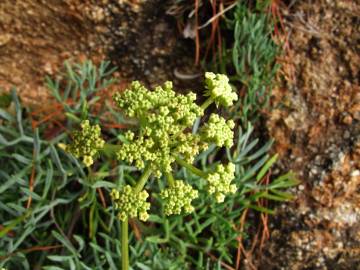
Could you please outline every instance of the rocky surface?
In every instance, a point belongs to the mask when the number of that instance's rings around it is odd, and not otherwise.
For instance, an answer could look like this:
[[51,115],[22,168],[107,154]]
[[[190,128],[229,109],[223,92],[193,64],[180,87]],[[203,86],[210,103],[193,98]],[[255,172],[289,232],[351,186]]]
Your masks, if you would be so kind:
[[120,1],[103,1],[108,3],[96,8],[99,12],[95,13],[95,21],[105,21],[102,27],[105,34],[105,46],[108,50],[110,58],[118,68],[121,75],[125,78],[134,79],[142,81],[150,86],[154,86],[162,83],[167,80],[172,80],[176,86],[185,87],[191,85],[192,78],[200,76],[197,70],[193,65],[194,61],[194,56],[193,41],[190,39],[183,39],[177,26],[177,22],[173,16],[168,15],[168,10],[174,1],[155,0],[151,1]]
[[86,57],[97,58],[103,53],[101,47],[95,47],[97,38],[92,29],[92,23],[83,15],[82,7],[77,0],[55,1],[49,1],[43,0],[39,1],[23,0],[19,1],[7,0],[3,0],[0,5],[0,88],[8,90],[15,85],[21,94],[22,98],[28,102],[38,102],[46,98],[48,92],[44,86],[44,77],[47,75],[53,75],[66,59],[80,60]]
[[360,5],[354,1],[296,1],[284,14],[289,40],[290,47],[284,60],[284,72],[281,85],[274,93],[276,102],[282,100],[282,107],[271,114],[268,123],[270,134],[277,140],[276,151],[282,154],[281,168],[294,170],[302,183],[294,192],[297,198],[294,203],[279,209],[279,215],[273,220],[271,241],[269,242],[261,264],[263,269],[359,269],[360,255],[360,102],[359,72],[360,68],[360,30]]
[[[274,91],[273,103],[280,107],[270,113],[267,122],[269,132],[277,141],[275,151],[281,154],[280,168],[284,171],[293,169],[303,183],[293,190],[297,200],[278,209],[278,214],[270,223],[271,237],[258,264],[259,269],[359,269],[360,259],[360,90],[359,82],[360,58],[360,1],[333,0],[287,1],[290,8],[282,10],[290,47],[281,61],[283,65],[279,86]],[[120,76],[128,80],[139,79],[149,85],[154,85],[170,79],[175,80],[175,84],[182,87],[192,86],[197,80],[199,71],[193,67],[194,57],[193,41],[181,39],[175,19],[166,14],[172,1],[108,0],[64,0],[60,1],[5,0],[0,3],[0,87],[8,90],[15,85],[21,93],[22,98],[29,102],[41,101],[47,98],[43,80],[46,75],[54,75],[66,59],[77,61],[87,58],[94,60],[109,59],[118,67]]]
[[193,85],[195,79],[200,75],[194,65],[193,40],[180,38],[181,34],[178,30],[175,18],[167,14],[167,9],[171,8],[171,1],[164,1],[160,0],[148,1],[103,0],[99,1],[91,0],[84,1],[78,0],[48,1],[43,0],[39,1],[25,0],[21,1],[5,0],[0,5],[0,89],[9,90],[12,86],[16,86],[22,97],[26,102],[35,103],[48,98],[48,92],[44,84],[44,76],[56,74],[65,60],[77,62],[86,59],[91,59],[96,63],[103,59],[110,60],[117,67],[121,78],[132,80],[136,79],[142,81],[150,86],[154,86],[167,80],[173,80],[176,86],[183,88]]

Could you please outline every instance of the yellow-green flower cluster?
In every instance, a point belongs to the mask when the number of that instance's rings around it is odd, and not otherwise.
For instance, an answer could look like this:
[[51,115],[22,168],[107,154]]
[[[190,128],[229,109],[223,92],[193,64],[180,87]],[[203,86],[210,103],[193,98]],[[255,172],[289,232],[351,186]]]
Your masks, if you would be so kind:
[[233,144],[233,138],[234,134],[232,130],[235,126],[234,120],[229,120],[227,121],[223,118],[216,114],[211,114],[209,120],[200,130],[202,138],[206,141],[210,143],[214,143],[221,148],[222,146],[231,147]]
[[177,144],[174,148],[173,154],[174,153],[180,154],[185,161],[189,163],[193,163],[194,159],[200,152],[205,150],[208,149],[208,143],[204,141],[202,137],[200,135],[188,133],[182,133],[178,136],[177,140]]
[[[156,176],[160,176],[162,172],[171,172],[171,164],[175,161],[171,153],[179,153],[188,156],[192,153],[198,153],[201,146],[194,145],[197,143],[202,145],[195,135],[187,135],[183,135],[186,129],[192,126],[195,119],[203,114],[202,109],[195,102],[196,96],[193,92],[185,95],[175,93],[171,82],[165,83],[163,87],[156,87],[154,91],[150,91],[143,86],[138,82],[133,82],[130,88],[120,93],[115,93],[114,100],[120,109],[129,117],[136,118],[139,124],[139,128],[136,133],[130,131],[126,135],[127,143],[123,143],[121,149],[117,154],[118,159],[133,163],[140,169],[144,167],[144,163],[150,163],[153,170]],[[187,138],[187,143],[179,147],[179,141],[183,140],[184,136]]]
[[73,132],[73,140],[71,144],[66,146],[66,151],[72,154],[77,158],[82,157],[83,159],[83,163],[88,167],[93,164],[93,156],[103,147],[105,142],[101,137],[101,130],[99,125],[94,125],[92,126],[88,120],[81,121],[81,130]]
[[192,125],[195,119],[202,114],[201,108],[195,104],[196,96],[195,94],[191,92],[186,95],[176,94],[173,88],[172,82],[166,82],[163,87],[160,86],[156,87],[154,91],[150,91],[137,81],[133,81],[129,89],[122,92],[115,93],[114,100],[121,110],[122,108],[127,116],[137,118],[143,125],[142,121],[146,122],[146,126],[152,128],[158,127],[169,133],[175,134]]
[[130,186],[126,185],[119,190],[113,189],[110,195],[113,201],[114,208],[117,210],[119,220],[125,221],[129,218],[133,218],[138,217],[140,220],[145,221],[147,220],[149,216],[147,212],[150,208],[150,203],[145,202],[149,195],[145,190],[137,192]]
[[120,150],[117,153],[117,158],[120,160],[126,160],[129,164],[135,162],[135,166],[139,169],[144,169],[145,165],[144,161],[155,161],[158,157],[159,153],[151,150],[154,146],[154,140],[150,137],[141,136],[135,137],[135,133],[131,131],[126,131],[125,136],[127,143],[123,143]]
[[225,195],[231,193],[235,193],[237,189],[236,185],[231,183],[235,176],[234,177],[235,170],[235,166],[233,163],[229,163],[226,167],[221,164],[217,165],[214,172],[208,174],[207,180],[208,182],[208,191],[210,194],[214,194],[215,198],[217,202],[223,202],[225,198]]
[[164,203],[164,212],[166,215],[181,214],[182,210],[186,213],[190,213],[194,211],[194,207],[191,204],[192,200],[196,199],[198,196],[198,191],[192,188],[192,186],[188,184],[181,180],[175,180],[173,184],[169,187],[161,191],[160,196]]
[[217,105],[221,105],[227,107],[228,107],[234,104],[232,103],[238,99],[237,93],[233,92],[231,85],[229,84],[229,80],[227,76],[222,74],[215,74],[211,72],[206,72],[205,75],[205,79],[206,89],[207,87],[206,95],[210,96],[215,102]]

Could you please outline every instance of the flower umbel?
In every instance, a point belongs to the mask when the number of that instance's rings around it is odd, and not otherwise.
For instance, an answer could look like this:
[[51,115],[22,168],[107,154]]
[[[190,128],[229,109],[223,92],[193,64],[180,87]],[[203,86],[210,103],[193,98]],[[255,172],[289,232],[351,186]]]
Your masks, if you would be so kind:
[[204,140],[211,143],[215,143],[219,147],[225,146],[229,148],[233,145],[233,138],[234,134],[232,130],[235,126],[234,121],[230,120],[227,121],[223,118],[216,114],[211,114],[208,122],[201,128],[200,132]]
[[198,191],[192,188],[192,186],[188,184],[181,180],[175,180],[173,184],[169,187],[161,191],[160,196],[164,203],[164,212],[166,215],[179,214],[183,211],[185,213],[190,213],[194,211],[194,207],[191,204],[192,200],[198,198]]
[[149,216],[147,212],[150,208],[150,203],[145,202],[149,195],[145,190],[139,192],[135,192],[135,191],[131,186],[127,185],[118,190],[113,189],[110,195],[113,201],[114,208],[118,211],[118,217],[121,221],[125,221],[130,218],[138,217],[140,220],[145,221],[147,220]]
[[[133,163],[140,169],[144,168],[144,163],[150,163],[155,175],[159,177],[162,172],[171,172],[171,164],[175,161],[172,155],[174,153],[180,153],[186,155],[190,155],[187,153],[198,153],[202,149],[200,141],[192,137],[192,134],[185,130],[193,125],[195,119],[203,114],[202,109],[195,102],[196,96],[193,92],[186,95],[176,94],[172,87],[172,82],[166,82],[163,87],[156,87],[154,91],[150,91],[136,81],[131,84],[131,87],[123,92],[115,94],[114,100],[120,109],[122,109],[125,115],[138,120],[139,126],[136,133],[131,131],[126,134],[127,143],[122,143],[122,147],[117,154],[118,159]],[[183,144],[179,148],[179,140],[183,140],[184,136],[190,139],[188,144]]]
[[225,107],[229,107],[229,106],[233,105],[233,101],[236,101],[238,98],[237,94],[233,91],[231,86],[229,83],[229,79],[226,75],[220,74],[215,74],[211,72],[206,72],[205,75],[205,79],[206,89],[207,87],[206,95],[209,96],[214,100],[217,105],[221,105]]
[[231,183],[235,176],[234,177],[235,169],[235,165],[232,163],[230,163],[226,166],[219,164],[217,165],[214,172],[208,174],[207,180],[208,182],[208,191],[210,194],[214,194],[216,201],[220,203],[224,201],[226,195],[230,193],[235,193],[237,188],[235,184],[231,184]]
[[93,157],[99,150],[103,148],[105,142],[101,137],[101,130],[99,125],[90,125],[89,120],[85,120],[80,123],[81,129],[80,131],[75,131],[72,136],[73,140],[71,144],[66,146],[65,149],[76,157],[83,157],[83,163],[88,167],[93,164]]
[[204,151],[209,148],[208,147],[208,143],[205,141],[203,139],[200,135],[189,133],[183,133],[179,135],[177,139],[178,143],[174,148],[174,153],[180,154],[186,162],[191,163],[193,162],[195,157],[202,151]]
[[[205,76],[206,93],[208,97],[200,106],[196,104],[196,95],[191,92],[187,94],[176,93],[171,82],[167,82],[162,86],[149,90],[137,81],[132,82],[129,88],[124,91],[118,92],[112,98],[125,117],[120,117],[126,119],[128,130],[112,137],[114,129],[109,134],[110,140],[106,143],[101,137],[101,130],[99,125],[93,125],[87,120],[81,122],[81,129],[74,132],[72,137],[73,141],[70,145],[59,144],[59,147],[82,159],[83,163],[88,167],[93,164],[94,158],[99,152],[110,159],[114,157],[118,160],[125,162],[143,171],[135,183],[132,173],[134,167],[129,165],[127,170],[121,174],[125,183],[121,188],[112,189],[110,194],[117,219],[121,220],[121,251],[122,269],[127,270],[129,266],[129,254],[128,243],[129,219],[136,218],[142,221],[147,221],[149,217],[150,202],[147,201],[149,194],[145,188],[154,186],[146,183],[152,175],[158,178],[165,174],[167,186],[159,191],[159,196],[162,201],[165,215],[171,215],[188,214],[194,211],[193,201],[199,196],[199,192],[183,180],[174,180],[173,170],[183,167],[191,173],[207,181],[207,191],[214,196],[216,202],[223,202],[227,194],[236,192],[236,185],[232,183],[235,173],[235,165],[231,163],[225,166],[221,164],[215,166],[213,171],[199,169],[194,162],[205,165],[213,156],[217,157],[215,147],[208,151],[209,145],[230,148],[233,144],[233,130],[236,124],[231,120],[227,121],[216,113],[211,114],[207,122],[201,121],[200,117],[204,115],[204,111],[213,103],[227,107],[239,98],[229,83],[228,76],[206,72]],[[110,178],[119,171],[111,165],[95,166],[94,170],[88,169],[86,179],[90,185],[99,179]],[[85,185],[86,193],[78,200],[82,201],[91,192],[95,191],[95,186]],[[95,231],[90,228],[90,239]],[[82,110],[82,118],[87,114]],[[126,183],[131,180],[132,186]],[[121,161],[119,169],[124,165]],[[111,167],[111,172],[105,171]],[[91,210],[90,221],[93,216]],[[103,200],[100,189],[99,194]],[[86,105],[81,109],[87,109]],[[98,116],[98,120],[104,119]],[[202,151],[206,152],[199,156]],[[184,177],[188,178],[185,172]],[[117,139],[116,143],[112,142]]]

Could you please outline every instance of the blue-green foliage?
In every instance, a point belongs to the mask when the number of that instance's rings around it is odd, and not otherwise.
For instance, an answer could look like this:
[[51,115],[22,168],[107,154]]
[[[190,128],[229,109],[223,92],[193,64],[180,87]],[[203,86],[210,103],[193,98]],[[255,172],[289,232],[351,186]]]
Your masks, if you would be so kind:
[[280,49],[275,43],[272,38],[274,22],[270,16],[264,12],[260,12],[254,8],[253,10],[245,3],[239,1],[238,5],[228,14],[224,21],[223,26],[227,39],[223,41],[222,55],[217,55],[213,62],[213,69],[219,72],[229,75],[231,81],[239,90],[240,95],[242,96],[232,110],[234,119],[240,119],[245,128],[249,122],[254,123],[260,115],[260,111],[268,107],[275,75],[279,67],[276,61],[276,57],[280,54]]
[[[89,171],[82,167],[77,160],[60,149],[56,144],[68,140],[68,133],[62,133],[50,140],[45,140],[43,135],[47,126],[32,130],[26,108],[22,108],[15,91],[12,91],[12,104],[8,108],[0,110],[0,266],[9,269],[53,269],[118,269],[121,261],[120,225],[111,206],[108,194],[113,187],[134,183],[139,175],[135,168],[104,159],[95,164],[96,171]],[[283,201],[290,198],[289,194],[278,191],[296,184],[292,174],[281,176],[265,187],[260,182],[276,159],[268,154],[272,141],[261,145],[258,139],[253,138],[251,124],[244,131],[240,129],[234,147],[223,156],[236,164],[236,183],[238,187],[238,193],[228,197],[223,204],[217,204],[204,193],[195,201],[196,211],[188,216],[177,216],[167,217],[163,214],[161,202],[155,192],[151,194],[152,206],[149,222],[143,223],[135,220],[131,221],[130,250],[131,269],[175,269],[221,269],[221,261],[232,263],[239,233],[236,229],[243,209],[250,208],[271,213],[272,210],[259,207],[256,203],[260,198]],[[110,78],[111,72],[106,72],[106,64],[102,64],[99,69],[87,62],[82,65],[66,65],[67,71],[60,82],[47,81],[58,102],[63,103],[68,117],[63,124],[68,128],[76,125],[86,111],[90,112],[89,118],[98,123],[102,114],[92,114],[92,106],[97,98],[95,94],[114,81]],[[205,171],[215,164],[220,152],[215,151],[215,146],[199,155],[196,161]],[[184,179],[200,189],[206,182],[183,169],[176,172],[176,179]],[[105,135],[111,140],[121,136],[121,131],[113,129],[105,129]],[[111,110],[112,116],[119,123],[126,123],[121,115]],[[149,181],[150,190],[159,190],[160,181]],[[103,191],[107,205],[103,207],[98,191],[99,187]],[[65,102],[70,96],[77,102],[70,104]],[[30,180],[33,174],[34,189],[30,190]],[[31,206],[27,208],[30,195],[32,199]],[[196,124],[192,132],[198,131]],[[217,259],[211,259],[210,254],[214,255]]]

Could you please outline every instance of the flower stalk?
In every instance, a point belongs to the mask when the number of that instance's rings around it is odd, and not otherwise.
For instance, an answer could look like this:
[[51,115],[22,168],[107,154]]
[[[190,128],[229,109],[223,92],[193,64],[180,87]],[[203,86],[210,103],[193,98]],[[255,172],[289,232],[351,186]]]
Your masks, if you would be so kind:
[[212,98],[210,96],[209,99],[208,97],[202,105],[201,104],[201,109],[204,111],[214,102]]
[[200,176],[202,178],[206,179],[207,175],[208,174],[204,172],[192,165],[188,163],[182,159],[178,157],[175,157],[176,162],[180,165],[184,167],[196,175]]
[[147,165],[145,168],[143,173],[136,185],[134,189],[134,192],[138,193],[139,192],[143,189],[146,183],[152,172],[150,165]]
[[116,152],[120,150],[121,149],[121,145],[117,145],[113,144],[105,143],[102,149],[101,150],[104,154],[108,156],[112,156],[116,154]]
[[169,185],[169,186],[173,186],[175,181],[173,175],[170,173],[165,173],[166,178]]
[[126,221],[122,221],[121,226],[121,269],[124,270],[128,270],[129,268],[129,257],[128,238],[128,219],[124,220]]
[[[81,129],[72,134],[72,143],[62,148],[82,160],[83,164],[89,168],[89,174],[94,181],[100,173],[92,173],[90,167],[101,154],[135,166],[139,170],[144,171],[134,186],[126,184],[111,191],[111,197],[114,209],[121,224],[121,270],[129,270],[128,223],[130,218],[137,218],[142,221],[147,221],[149,217],[150,202],[147,201],[149,195],[148,191],[144,188],[150,176],[161,179],[162,174],[166,177],[167,185],[158,193],[162,202],[165,215],[191,214],[196,208],[191,204],[199,197],[199,191],[190,184],[181,179],[174,179],[173,170],[175,163],[185,168],[189,171],[207,181],[207,191],[219,202],[224,201],[225,196],[236,191],[236,186],[231,182],[234,178],[234,164],[218,165],[210,172],[205,172],[192,165],[196,157],[203,151],[207,150],[210,144],[215,144],[219,147],[232,147],[234,131],[235,123],[227,120],[216,113],[211,114],[207,122],[201,126],[196,134],[192,133],[191,129],[196,119],[202,117],[206,109],[214,102],[217,106],[229,107],[239,98],[233,90],[226,75],[206,72],[205,77],[205,94],[207,98],[201,106],[196,104],[197,97],[195,93],[190,92],[185,95],[176,93],[171,82],[167,82],[151,91],[137,81],[132,82],[129,88],[114,95],[113,99],[117,106],[123,113],[125,118],[131,120],[137,127],[122,133],[122,139],[114,144],[108,143],[101,137],[101,130],[99,124],[92,125],[89,120],[83,120],[80,124]],[[95,228],[90,228],[92,238],[96,233]],[[101,172],[102,177],[109,175]],[[94,213],[90,210],[91,220]]]

